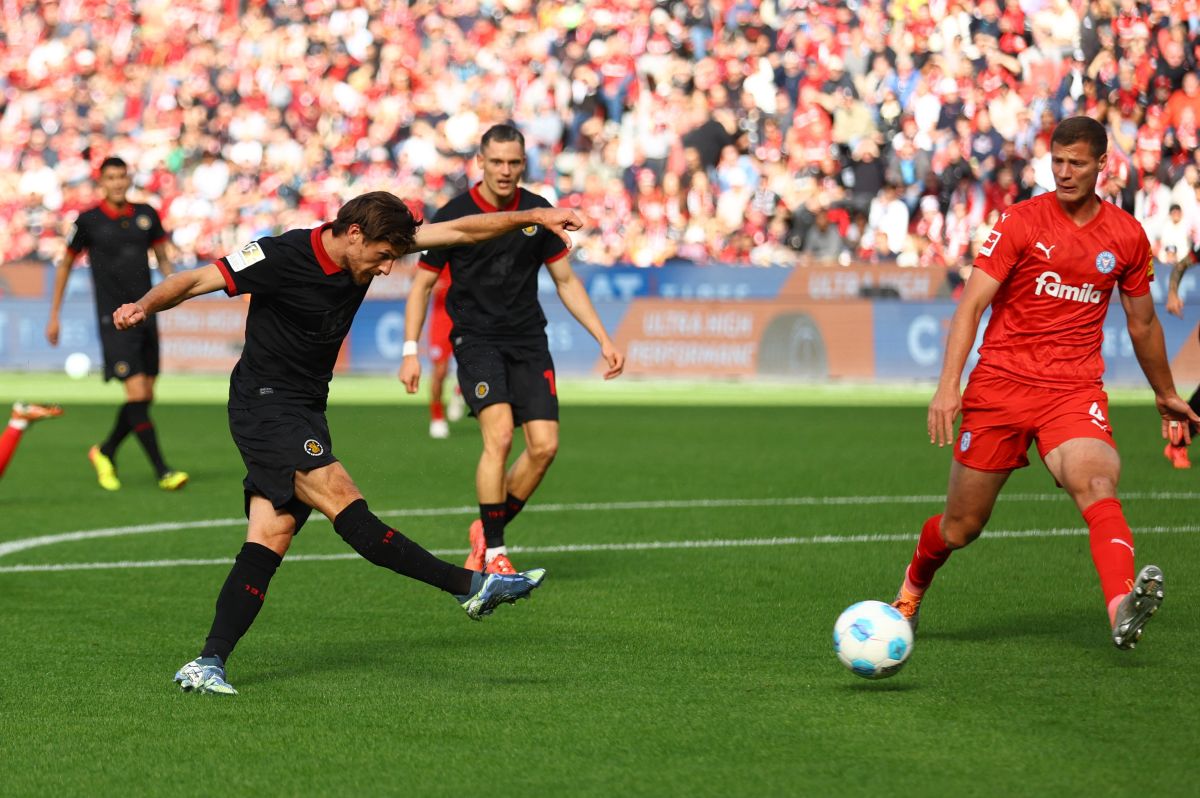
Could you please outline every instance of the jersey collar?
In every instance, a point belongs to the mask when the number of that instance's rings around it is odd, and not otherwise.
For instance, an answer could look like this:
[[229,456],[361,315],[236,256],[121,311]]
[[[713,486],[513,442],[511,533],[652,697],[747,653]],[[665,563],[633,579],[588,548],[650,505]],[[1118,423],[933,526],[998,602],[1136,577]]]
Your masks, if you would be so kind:
[[112,205],[106,200],[101,200],[98,207],[105,215],[111,219],[117,219],[123,216],[132,216],[134,212],[132,203],[126,203],[123,209],[119,209]]
[[484,198],[479,189],[480,183],[478,183],[470,189],[470,196],[480,209],[486,212],[494,212],[499,210],[514,211],[518,209],[521,191],[520,187],[517,188],[508,207],[501,209],[494,206]]
[[321,233],[331,225],[327,223],[311,230],[310,239],[313,250],[319,264],[322,270],[325,274],[330,276],[341,273],[342,269],[332,259],[328,254],[321,241]]

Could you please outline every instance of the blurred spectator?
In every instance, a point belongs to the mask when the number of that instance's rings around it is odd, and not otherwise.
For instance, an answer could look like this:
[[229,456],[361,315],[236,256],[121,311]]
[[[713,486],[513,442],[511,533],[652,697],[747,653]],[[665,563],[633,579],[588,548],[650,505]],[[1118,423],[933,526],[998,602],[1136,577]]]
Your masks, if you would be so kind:
[[[0,258],[57,258],[76,213],[91,204],[91,173],[106,155],[121,155],[132,164],[135,197],[157,205],[185,264],[256,237],[321,221],[349,195],[386,187],[432,209],[479,178],[472,155],[482,128],[512,120],[528,137],[528,181],[586,215],[590,226],[577,235],[576,257],[599,263],[657,264],[683,258],[701,265],[719,257],[764,264],[794,263],[816,221],[808,205],[828,207],[848,248],[870,258],[955,266],[1004,207],[1053,188],[1048,138],[1058,119],[1088,113],[1108,125],[1113,144],[1098,191],[1163,231],[1172,202],[1190,219],[1195,212],[1200,120],[1200,19],[1192,3],[1140,3],[1135,0],[1009,0],[840,3],[674,0],[651,3],[445,0],[278,0],[111,3],[79,0],[69,3],[8,3],[0,11],[6,25],[0,63]],[[880,224],[885,180],[913,220],[912,232]],[[926,196],[937,197],[940,226],[918,209]]]

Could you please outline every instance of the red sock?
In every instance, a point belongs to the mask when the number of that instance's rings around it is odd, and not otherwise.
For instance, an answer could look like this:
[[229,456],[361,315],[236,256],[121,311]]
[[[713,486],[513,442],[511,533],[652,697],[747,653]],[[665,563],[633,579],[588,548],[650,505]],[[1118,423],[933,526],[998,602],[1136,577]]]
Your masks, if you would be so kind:
[[1083,518],[1088,525],[1091,553],[1107,604],[1131,590],[1135,574],[1133,541],[1130,529],[1124,517],[1120,502],[1113,497],[1094,502],[1083,511]]
[[919,540],[911,562],[906,573],[908,586],[922,593],[931,583],[936,572],[948,559],[952,550],[946,546],[941,534],[940,527],[942,515],[938,514],[926,520],[923,526]]
[[3,433],[0,437],[0,476],[2,476],[13,455],[22,436],[24,431],[24,427],[11,424],[6,425]]
[[431,420],[437,421],[445,419],[444,403],[440,400],[435,400],[430,403]]

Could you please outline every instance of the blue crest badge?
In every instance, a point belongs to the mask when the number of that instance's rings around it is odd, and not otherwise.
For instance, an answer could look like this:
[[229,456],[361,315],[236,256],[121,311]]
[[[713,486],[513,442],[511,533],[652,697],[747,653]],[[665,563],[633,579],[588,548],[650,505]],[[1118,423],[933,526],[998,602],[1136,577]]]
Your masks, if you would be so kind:
[[1116,259],[1114,254],[1108,251],[1103,251],[1096,257],[1096,267],[1099,272],[1103,274],[1107,274],[1113,271],[1116,266]]
[[972,435],[971,431],[966,431],[961,434],[960,445],[960,451],[966,452],[970,446]]

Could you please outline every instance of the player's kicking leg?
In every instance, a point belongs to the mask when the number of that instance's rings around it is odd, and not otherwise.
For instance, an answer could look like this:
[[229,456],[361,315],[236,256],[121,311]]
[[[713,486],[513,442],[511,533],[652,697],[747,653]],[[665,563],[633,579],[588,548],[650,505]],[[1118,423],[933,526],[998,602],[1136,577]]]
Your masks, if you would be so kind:
[[945,512],[925,520],[918,543],[892,606],[907,618],[915,634],[918,628],[921,603],[938,569],[947,561],[954,550],[967,545],[979,535],[988,520],[997,497],[1009,475],[1009,471],[982,471],[967,467],[955,460],[951,468]]
[[1143,567],[1136,577],[1132,590],[1119,599],[1112,618],[1112,634],[1114,643],[1118,649],[1133,649],[1141,637],[1143,628],[1148,621],[1158,610],[1164,598],[1163,574],[1160,568],[1154,565],[1148,565]]

